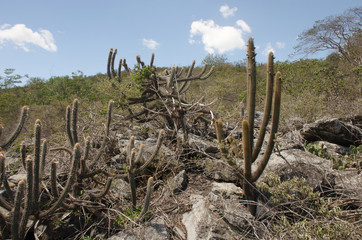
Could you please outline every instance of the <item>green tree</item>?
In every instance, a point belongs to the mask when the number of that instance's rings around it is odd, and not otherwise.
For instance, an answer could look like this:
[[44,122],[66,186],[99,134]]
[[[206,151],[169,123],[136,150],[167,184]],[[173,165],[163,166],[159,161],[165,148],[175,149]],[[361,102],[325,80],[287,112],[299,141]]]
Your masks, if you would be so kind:
[[6,89],[11,88],[15,86],[15,84],[23,82],[19,79],[21,79],[24,77],[28,77],[27,75],[23,76],[22,76],[18,74],[13,74],[15,71],[15,69],[11,68],[6,68],[4,71],[5,76],[0,76],[0,89]]
[[210,66],[215,65],[213,66],[217,66],[225,64],[227,61],[228,60],[226,56],[222,54],[223,55],[217,54],[209,54],[203,59],[202,64],[206,64]]
[[362,7],[358,7],[356,8],[352,8],[344,12],[342,15],[325,17],[325,19],[319,20],[314,23],[313,27],[301,33],[297,39],[299,43],[295,48],[295,53],[304,53],[307,55],[322,51],[329,50],[337,51],[354,67],[362,64],[361,50],[362,42],[362,33],[361,29],[362,23]]

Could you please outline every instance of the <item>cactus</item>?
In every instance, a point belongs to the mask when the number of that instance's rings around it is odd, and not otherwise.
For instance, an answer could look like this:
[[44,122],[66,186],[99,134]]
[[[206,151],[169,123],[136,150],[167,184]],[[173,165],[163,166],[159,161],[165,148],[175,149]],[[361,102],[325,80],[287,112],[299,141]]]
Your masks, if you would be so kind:
[[[248,113],[248,120],[243,120],[242,124],[243,134],[244,173],[244,179],[243,184],[245,193],[248,200],[256,201],[255,196],[253,183],[256,182],[264,170],[268,162],[274,147],[274,143],[275,135],[278,129],[280,109],[281,97],[281,73],[279,72],[275,75],[274,82],[274,93],[273,90],[272,83],[273,71],[273,54],[269,53],[268,64],[267,95],[264,112],[264,116],[256,145],[254,147],[253,144],[254,122],[255,114],[256,71],[254,70],[255,62],[255,57],[253,39],[250,37],[248,47],[248,101],[247,105]],[[261,146],[264,140],[266,128],[269,120],[270,111],[272,111],[271,128],[269,140],[263,156],[259,164],[254,172],[251,171],[251,166],[259,154]],[[251,213],[254,215],[256,214],[256,206],[250,204],[248,207]]]
[[103,137],[102,143],[100,149],[97,154],[92,163],[91,166],[92,167],[98,162],[101,156],[102,155],[106,145],[108,137],[109,137],[109,133],[110,125],[112,117],[112,110],[114,102],[115,101],[111,100],[108,102],[107,115],[107,119],[105,133]]
[[129,142],[127,146],[127,153],[129,164],[128,169],[127,167],[128,178],[131,190],[131,195],[132,205],[133,209],[136,209],[136,187],[135,176],[147,168],[157,155],[160,149],[163,140],[164,134],[164,130],[160,130],[157,141],[156,146],[153,152],[149,158],[140,166],[141,160],[143,154],[144,148],[144,144],[141,144],[138,152],[136,157],[136,148],[134,147],[134,143],[135,139],[132,135]]
[[33,174],[33,186],[34,184],[32,191],[33,208],[33,212],[36,216],[38,213],[38,202],[39,198],[40,178],[40,151],[41,145],[40,147],[41,135],[41,122],[38,118],[35,122],[34,133],[35,136],[34,151]]
[[74,145],[72,158],[72,162],[66,185],[65,186],[62,193],[58,198],[56,202],[48,209],[40,213],[39,216],[41,218],[51,214],[62,205],[63,201],[66,197],[70,190],[76,177],[77,169],[81,157],[81,153],[80,144],[78,143]]
[[114,69],[114,63],[117,52],[117,49],[114,49],[114,52],[112,48],[111,47],[109,54],[107,64],[107,71],[108,79],[110,80],[114,78],[116,78],[118,82],[120,82],[122,81],[121,76],[121,69],[123,65],[127,72],[128,71],[128,67],[125,60],[123,61],[120,59],[117,72]]
[[31,211],[32,197],[33,179],[33,167],[31,158],[29,157],[26,161],[26,168],[27,176],[26,187],[26,191],[24,209],[19,228],[19,236],[24,237],[28,220],[29,217],[32,212]]
[[136,219],[134,220],[137,222],[141,222],[145,216],[147,214],[150,202],[152,192],[153,178],[154,177],[150,177],[147,182],[146,193],[146,194],[143,207],[140,213]]
[[274,60],[274,56],[272,52],[270,52],[268,56],[267,73],[267,74],[266,97],[265,102],[263,118],[260,128],[260,129],[257,141],[254,148],[252,158],[252,162],[254,162],[260,152],[264,137],[265,137],[266,128],[268,123],[270,119],[270,115],[272,106],[273,88],[274,69],[274,65],[273,60]]
[[[41,149],[40,142],[41,124],[40,120],[36,120],[35,125],[35,130],[34,152],[32,156],[28,155],[25,162],[26,168],[26,182],[23,180],[18,183],[18,188],[14,200],[14,205],[9,203],[0,196],[0,205],[10,212],[12,216],[10,224],[6,222],[6,217],[1,214],[0,219],[0,225],[3,223],[1,219],[5,220],[5,227],[2,232],[3,236],[7,236],[6,229],[7,224],[11,226],[12,239],[24,239],[25,236],[27,223],[30,216],[34,219],[39,219],[47,217],[60,207],[68,193],[70,188],[74,181],[77,165],[79,165],[80,153],[80,149],[79,144],[76,144],[73,151],[73,163],[67,183],[60,197],[57,197],[57,201],[49,207],[49,209],[41,211],[39,208],[40,202],[39,192],[41,179],[40,155]],[[0,157],[0,164],[3,166],[5,159],[2,154]],[[3,178],[3,182],[5,182],[6,178]],[[23,202],[24,200],[24,206],[21,208]],[[24,189],[26,189],[25,195],[24,193]],[[25,196],[23,201],[23,195]]]
[[[251,148],[250,142],[252,141],[252,137],[250,134],[250,125],[248,121],[247,120],[243,120],[242,125],[242,129],[243,137],[242,141],[243,145],[244,165],[244,172],[243,187],[245,195],[248,201],[249,200],[253,201],[255,200],[254,195],[254,191],[251,180],[252,173],[252,169],[251,167],[252,163]],[[249,204],[248,207],[249,211],[254,215],[256,210],[255,205]]]
[[[242,120],[242,139],[244,163],[243,176],[242,183],[247,200],[254,201],[256,196],[254,183],[256,182],[263,172],[268,162],[274,147],[274,140],[278,127],[280,110],[281,96],[281,73],[277,72],[274,77],[273,62],[274,57],[272,53],[269,53],[267,71],[268,69],[266,99],[264,110],[264,114],[257,140],[255,146],[253,143],[255,112],[256,80],[256,68],[253,38],[249,38],[247,54],[248,61],[247,75],[247,95],[247,119]],[[271,127],[269,139],[263,156],[255,170],[252,172],[252,165],[257,158],[260,152],[262,144],[264,141],[267,125],[270,119],[270,114],[272,115],[271,122]],[[215,122],[216,133],[219,144],[222,126],[222,121],[220,119]],[[249,211],[254,215],[256,214],[256,205],[248,204]],[[231,166],[239,168],[234,161],[226,159]],[[228,152],[228,149],[225,150],[221,149],[221,152]]]
[[219,147],[223,156],[226,156],[228,154],[228,150],[225,145],[224,135],[222,119],[218,119],[216,120],[215,121],[215,126],[217,141],[219,145]]
[[[7,237],[11,231],[12,239],[23,239],[25,235],[28,219],[36,220],[50,217],[53,213],[61,207],[73,207],[67,204],[68,194],[72,188],[74,189],[77,184],[85,178],[92,178],[97,170],[90,172],[86,165],[86,160],[90,155],[90,137],[86,137],[83,154],[78,140],[77,131],[78,100],[73,100],[73,108],[67,107],[67,130],[69,139],[72,149],[64,148],[58,148],[70,152],[72,161],[68,175],[67,181],[62,191],[58,193],[57,182],[57,168],[56,159],[52,159],[51,166],[50,182],[51,192],[47,191],[50,202],[46,204],[42,202],[45,196],[41,197],[42,180],[46,163],[46,158],[48,146],[47,140],[41,141],[41,122],[39,119],[35,121],[34,128],[34,152],[30,155],[26,156],[26,146],[24,142],[21,143],[20,152],[20,157],[23,165],[26,170],[26,181],[19,182],[15,197],[12,196],[12,191],[8,184],[7,177],[5,171],[5,152],[0,149],[0,186],[3,185],[6,190],[7,195],[6,199],[0,196],[0,206],[6,209],[0,215],[0,225],[3,237]],[[104,187],[101,191],[95,194],[90,192],[88,196],[92,199],[103,198],[108,192],[111,186],[113,177],[108,177]],[[108,116],[104,141],[105,142],[109,134],[109,128],[111,120],[111,110],[113,101],[109,101]],[[21,122],[25,121],[27,108],[23,108]],[[103,142],[101,152],[106,144]],[[40,209],[40,206],[46,207],[46,209]],[[14,140],[7,142],[7,146]]]
[[[28,106],[24,106],[21,111],[20,119],[18,124],[16,128],[8,140],[3,143],[0,143],[0,150],[3,149],[7,149],[16,139],[19,135],[25,123],[28,113],[29,108]],[[0,124],[0,137],[2,133],[2,128],[3,128],[2,124]]]
[[16,194],[14,202],[14,207],[12,217],[12,221],[13,223],[11,227],[12,239],[15,240],[21,239],[24,237],[20,236],[19,235],[19,226],[20,225],[16,224],[20,222],[21,214],[21,201],[24,194],[25,185],[25,181],[23,180],[21,180],[18,184],[18,188]]
[[[69,141],[72,148],[77,141],[78,143],[77,122],[78,116],[79,100],[74,98],[72,106],[68,105],[66,109],[66,128]],[[104,151],[109,135],[109,131],[110,125],[112,118],[112,110],[114,102],[113,100],[108,101],[107,115],[107,119],[105,132],[100,149],[90,165],[90,168],[94,167],[94,165],[98,162]],[[86,136],[86,142],[88,141],[85,147],[85,156],[81,159],[82,174],[85,174],[85,161],[87,160],[90,146],[90,137]],[[63,150],[71,152],[69,149],[63,148],[54,148],[50,151]]]
[[[205,65],[199,74],[193,74],[193,70],[195,65],[195,60],[184,75],[184,69],[173,66],[170,71],[166,70],[163,75],[159,75],[155,66],[153,65],[154,61],[154,54],[152,54],[150,64],[146,66],[139,55],[136,56],[137,63],[136,68],[135,75],[136,82],[140,82],[142,86],[138,90],[142,91],[140,95],[136,97],[123,96],[127,101],[127,110],[131,113],[124,119],[133,119],[145,121],[151,121],[161,116],[168,128],[172,130],[172,137],[175,137],[179,129],[183,130],[185,143],[188,137],[188,131],[193,128],[187,122],[188,112],[192,112],[192,116],[199,115],[201,116],[195,119],[202,119],[203,114],[207,114],[211,111],[205,110],[207,105],[198,103],[190,104],[181,97],[190,87],[192,82],[196,80],[204,80],[211,76],[214,71],[214,66],[211,67],[208,73],[206,73],[207,65]],[[107,71],[109,80],[116,78],[112,71],[116,50],[110,49],[107,65]],[[142,109],[135,114],[130,107],[135,104],[143,104]],[[122,64],[127,70],[128,68],[125,64],[125,58]],[[142,114],[147,117],[141,119]],[[147,74],[138,74],[147,71]],[[119,67],[118,73],[122,70]],[[112,83],[113,87],[117,85]],[[124,106],[124,104],[119,103]]]

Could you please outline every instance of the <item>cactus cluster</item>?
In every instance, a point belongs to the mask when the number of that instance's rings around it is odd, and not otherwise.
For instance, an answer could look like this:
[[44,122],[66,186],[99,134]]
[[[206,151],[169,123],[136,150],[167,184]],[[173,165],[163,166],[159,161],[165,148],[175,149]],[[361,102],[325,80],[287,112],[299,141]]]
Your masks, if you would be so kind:
[[[141,144],[137,153],[136,154],[137,149],[135,147],[135,137],[131,136],[128,144],[127,145],[127,152],[128,166],[127,170],[129,183],[130,185],[132,206],[135,210],[137,206],[136,199],[137,201],[136,192],[136,182],[135,177],[144,170],[150,165],[157,155],[160,149],[163,140],[164,134],[164,130],[160,130],[155,148],[152,154],[148,158],[147,160],[143,161],[143,156],[145,145]],[[141,212],[136,220],[137,221],[141,221],[144,216],[148,211],[152,189],[153,178],[151,176],[148,180],[146,195],[143,207]]]
[[[105,131],[101,145],[97,153],[91,148],[91,137],[87,136],[84,140],[84,145],[80,143],[77,129],[79,102],[76,98],[66,109],[66,130],[70,147],[61,147],[49,149],[47,140],[41,141],[42,124],[39,119],[35,121],[33,150],[31,154],[27,153],[28,146],[23,141],[20,146],[20,154],[21,162],[26,172],[26,178],[19,181],[15,189],[11,189],[6,172],[5,163],[6,158],[5,151],[16,139],[24,125],[28,111],[28,107],[23,107],[19,123],[14,132],[1,146],[0,151],[0,186],[6,190],[0,197],[0,206],[7,211],[0,212],[0,222],[1,234],[2,238],[24,239],[26,233],[29,229],[28,220],[40,220],[50,218],[54,212],[62,208],[69,209],[76,209],[78,205],[74,204],[74,199],[84,199],[97,200],[102,198],[109,192],[113,178],[129,178],[132,195],[132,206],[136,207],[136,191],[135,176],[147,168],[157,155],[161,146],[164,134],[164,130],[160,131],[155,150],[145,162],[143,158],[144,145],[141,145],[136,157],[136,149],[134,145],[134,138],[132,136],[127,149],[129,165],[127,174],[118,174],[110,169],[98,168],[94,167],[104,152],[109,134],[109,129],[111,121],[113,101],[109,101],[107,115],[107,121],[105,125]],[[58,159],[47,160],[48,151],[64,151],[70,155],[70,163],[65,184],[61,189],[57,172]],[[148,179],[147,191],[142,212],[135,221],[140,222],[148,211],[152,189],[153,178]],[[45,165],[50,162],[50,174],[45,174]],[[92,189],[94,185],[102,185],[102,189]],[[50,188],[43,191],[48,181]],[[88,160],[93,160],[88,164]]]
[[[256,200],[254,183],[256,182],[263,172],[268,162],[274,147],[275,135],[278,128],[280,110],[281,96],[281,72],[274,73],[273,61],[274,57],[272,52],[269,52],[267,68],[267,76],[266,97],[263,117],[256,143],[254,144],[254,132],[256,92],[256,74],[255,49],[253,39],[249,37],[247,52],[247,119],[242,120],[242,146],[244,162],[243,177],[242,181],[245,194],[247,200],[254,201]],[[215,121],[216,133],[222,154],[227,155],[229,151],[225,143],[222,127],[222,123],[221,118]],[[252,170],[252,165],[258,157],[264,140],[267,127],[271,117],[271,126],[269,139],[264,154],[253,172]],[[256,205],[252,203],[247,205],[249,210],[254,216],[256,212]],[[233,159],[225,158],[232,166],[239,168]]]
[[[188,70],[174,66],[169,70],[166,70],[161,74],[157,72],[157,68],[154,65],[154,54],[152,54],[150,65],[145,65],[140,56],[136,57],[137,63],[134,71],[131,71],[128,67],[125,59],[121,59],[117,71],[114,70],[115,57],[117,53],[117,49],[111,49],[109,53],[107,65],[107,73],[109,80],[115,79],[121,83],[121,70],[122,66],[135,77],[135,82],[141,85],[141,94],[137,97],[124,96],[128,104],[127,108],[130,113],[125,119],[134,119],[144,121],[151,121],[158,118],[162,118],[167,128],[172,130],[172,136],[176,135],[179,129],[183,130],[185,140],[188,138],[188,133],[192,126],[188,122],[186,117],[190,111],[195,115],[201,115],[207,114],[211,111],[204,109],[208,106],[199,102],[190,104],[181,97],[186,93],[190,87],[192,82],[196,80],[207,80],[215,70],[213,65],[206,74],[207,66],[206,64],[198,74],[193,74],[195,67],[195,60]],[[135,113],[131,110],[130,106],[135,104],[142,104],[142,110]],[[117,86],[113,82],[111,86]],[[204,120],[200,116],[198,119]],[[146,72],[148,74],[142,74]]]
[[[8,179],[5,173],[5,152],[1,151],[0,159],[1,183],[7,191],[7,198],[0,196],[0,206],[4,208],[8,211],[8,217],[0,212],[0,224],[2,231],[2,237],[8,236],[9,231],[9,226],[11,226],[11,235],[12,239],[24,239],[29,218],[34,220],[47,218],[59,208],[68,206],[65,200],[73,189],[73,195],[76,196],[74,190],[85,176],[87,170],[85,163],[89,149],[89,137],[87,138],[82,156],[82,150],[78,138],[76,130],[76,125],[78,100],[73,101],[72,121],[66,121],[72,124],[72,129],[67,125],[71,137],[70,142],[73,149],[64,148],[71,156],[71,162],[67,181],[61,193],[58,192],[57,173],[57,162],[55,158],[51,162],[51,172],[50,176],[51,188],[48,204],[43,204],[40,192],[42,188],[42,181],[45,174],[44,172],[48,145],[47,139],[41,143],[41,122],[39,119],[35,121],[34,128],[34,150],[32,154],[28,155],[26,153],[27,146],[22,141],[20,150],[21,161],[26,171],[26,179],[18,182],[15,197],[12,202],[11,200],[13,193],[9,186]],[[0,146],[7,147],[15,140],[24,124],[26,114],[28,108],[24,107],[22,111],[20,122],[15,132],[6,143]],[[101,197],[105,195],[111,184],[111,178],[109,178],[101,195],[91,197]],[[109,103],[109,110],[110,112],[112,102]],[[69,112],[67,107],[67,117]]]

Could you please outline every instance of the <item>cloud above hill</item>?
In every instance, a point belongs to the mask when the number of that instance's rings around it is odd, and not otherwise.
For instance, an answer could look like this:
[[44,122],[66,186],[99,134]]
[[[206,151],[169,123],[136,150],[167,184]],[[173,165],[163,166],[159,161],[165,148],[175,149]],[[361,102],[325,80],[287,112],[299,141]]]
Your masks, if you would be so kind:
[[11,43],[21,48],[26,52],[30,51],[29,49],[29,45],[35,45],[49,51],[53,52],[57,51],[57,47],[54,40],[52,33],[50,31],[43,29],[39,29],[38,31],[34,31],[26,26],[25,24],[16,24],[12,26],[8,24],[0,25],[0,47],[3,47],[7,43]]
[[142,44],[148,48],[152,50],[156,49],[160,44],[156,41],[152,39],[144,39],[146,38],[142,39]]
[[201,34],[201,41],[204,45],[204,49],[210,54],[215,54],[215,52],[220,54],[237,49],[241,49],[245,48],[245,42],[243,38],[243,34],[251,32],[251,28],[243,20],[239,20],[236,22],[236,26],[220,26],[216,24],[213,20],[201,20],[192,22],[190,32],[190,36],[189,43],[193,44],[196,43],[194,37]]

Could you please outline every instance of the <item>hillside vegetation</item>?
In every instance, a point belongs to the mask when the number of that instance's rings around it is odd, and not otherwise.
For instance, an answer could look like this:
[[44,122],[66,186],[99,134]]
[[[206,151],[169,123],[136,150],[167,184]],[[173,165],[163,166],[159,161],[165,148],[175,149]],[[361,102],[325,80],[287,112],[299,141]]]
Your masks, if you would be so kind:
[[[326,116],[339,118],[355,115],[361,115],[361,93],[362,89],[361,72],[361,66],[351,68],[338,53],[333,53],[325,59],[309,59],[292,62],[276,62],[275,69],[282,72],[283,83],[282,88],[282,110],[281,115],[282,123],[293,117],[298,117],[307,123]],[[24,105],[28,105],[32,111],[31,118],[48,119],[47,127],[51,133],[60,129],[59,124],[64,117],[65,107],[76,98],[81,99],[81,104],[84,109],[90,109],[97,114],[101,114],[108,100],[112,99],[116,101],[116,108],[119,114],[122,114],[122,105],[126,104],[123,95],[132,96],[140,92],[134,84],[134,80],[129,74],[124,73],[124,79],[121,86],[116,86],[109,81],[104,73],[93,76],[84,76],[80,71],[70,76],[53,77],[47,80],[31,77],[23,87],[12,87],[0,89],[0,123],[11,128],[14,120],[19,115],[18,110]],[[199,100],[204,95],[206,104],[212,102],[211,109],[217,115],[228,121],[238,121],[243,110],[243,105],[246,100],[246,65],[242,64],[221,63],[216,65],[214,73],[208,79],[193,82],[186,98]],[[263,100],[265,96],[266,68],[265,64],[258,64],[257,69],[258,80],[257,93],[257,109],[262,107]],[[11,73],[3,77],[14,79],[16,75]],[[159,68],[161,72],[165,68]],[[44,116],[52,116],[50,119]],[[135,86],[130,88],[126,85]]]

